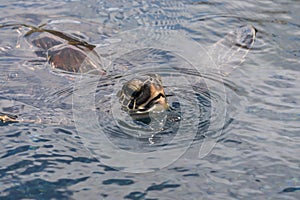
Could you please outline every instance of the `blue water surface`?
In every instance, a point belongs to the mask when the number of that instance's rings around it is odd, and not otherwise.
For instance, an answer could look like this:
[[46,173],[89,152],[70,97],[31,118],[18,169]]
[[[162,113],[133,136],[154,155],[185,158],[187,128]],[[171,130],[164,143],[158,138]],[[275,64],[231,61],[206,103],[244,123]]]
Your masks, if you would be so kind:
[[[292,0],[284,1],[225,1],[212,0],[158,1],[50,1],[41,1],[0,1],[0,112],[16,115],[24,122],[16,123],[0,123],[0,199],[191,199],[300,199],[300,92],[299,88],[300,26],[300,2]],[[125,79],[147,70],[161,71],[171,106],[175,111],[169,113],[165,131],[150,139],[124,134],[117,126],[120,114],[112,96]],[[57,30],[74,36],[97,46],[107,70],[112,76],[93,79],[52,70],[43,57],[35,54],[36,49],[24,35],[31,29],[20,24]],[[233,29],[246,24],[251,24],[258,30],[256,41],[244,60],[230,75],[223,77],[213,73],[208,62],[196,74],[194,66],[204,54],[199,50],[209,48]],[[145,155],[145,160],[140,162],[117,152],[113,153],[98,141],[100,137],[108,138],[112,145],[133,155]],[[186,149],[175,160],[162,166],[174,154],[163,154],[161,149],[165,147],[170,150]],[[88,104],[86,99],[74,98],[74,94],[91,95],[96,106]],[[86,92],[95,85],[96,95]],[[109,60],[116,55],[123,55],[121,60]],[[130,49],[131,54],[123,54],[119,51]],[[134,34],[136,29],[143,30],[143,34]],[[205,82],[197,81],[202,73]],[[155,159],[160,155],[170,155],[162,159]],[[174,42],[164,44],[161,42],[170,40]],[[145,49],[143,45],[156,47]],[[126,41],[127,46],[122,46],[122,41]],[[203,146],[209,151],[200,151]],[[111,164],[114,157],[116,165]],[[147,152],[154,153],[148,157]],[[132,119],[124,117],[124,121]],[[94,112],[96,118],[91,117]]]

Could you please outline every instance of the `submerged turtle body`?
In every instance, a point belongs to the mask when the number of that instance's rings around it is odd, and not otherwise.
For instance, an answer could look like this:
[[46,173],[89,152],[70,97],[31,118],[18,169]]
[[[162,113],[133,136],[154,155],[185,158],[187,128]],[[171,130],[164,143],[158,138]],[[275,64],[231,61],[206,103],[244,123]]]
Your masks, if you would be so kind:
[[[37,49],[36,53],[38,56],[45,57],[47,61],[54,69],[58,69],[66,72],[77,73],[89,73],[105,75],[106,71],[102,68],[100,56],[93,50],[97,47],[72,36],[63,33],[58,31],[36,28],[35,28],[28,32],[25,36],[32,45]],[[156,74],[150,74],[140,78],[136,78],[125,83],[118,93],[119,100],[122,110],[126,111],[130,115],[135,117],[140,115],[144,117],[149,111],[158,110],[165,110],[169,108],[160,75]],[[208,53],[213,61],[220,67],[220,71],[227,76],[233,68],[234,69],[236,65],[242,62],[248,51],[252,46],[256,35],[256,31],[254,27],[247,25],[238,28],[234,30],[218,42],[208,48]],[[10,118],[12,122],[19,121],[15,118],[17,117],[11,118],[7,115],[2,114],[0,120],[5,121],[9,121]]]

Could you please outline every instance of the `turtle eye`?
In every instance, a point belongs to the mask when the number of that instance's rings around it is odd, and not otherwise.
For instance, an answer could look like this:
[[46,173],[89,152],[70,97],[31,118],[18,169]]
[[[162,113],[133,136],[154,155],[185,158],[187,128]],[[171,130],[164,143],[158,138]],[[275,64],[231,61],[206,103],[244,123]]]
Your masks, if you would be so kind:
[[142,91],[135,88],[133,88],[127,87],[126,89],[125,87],[125,92],[127,96],[134,98],[137,98],[139,95],[140,97],[140,95]]
[[125,84],[122,89],[124,92],[126,96],[133,98],[137,98],[141,94],[142,90],[142,82],[139,80],[134,79],[130,81]]
[[151,97],[150,85],[146,84],[145,84],[140,91],[140,92],[136,98],[136,105],[141,105],[146,103]]

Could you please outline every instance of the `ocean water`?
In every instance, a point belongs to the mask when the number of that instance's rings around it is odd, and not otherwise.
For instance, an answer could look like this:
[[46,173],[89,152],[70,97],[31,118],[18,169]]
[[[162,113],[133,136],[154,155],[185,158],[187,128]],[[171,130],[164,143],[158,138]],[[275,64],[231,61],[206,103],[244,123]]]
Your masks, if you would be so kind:
[[[201,1],[50,1],[45,1],[18,1],[0,2],[0,112],[18,116],[19,122],[0,122],[0,199],[196,199],[300,199],[300,194],[300,98],[299,81],[300,31],[299,16],[300,1],[281,1]],[[26,36],[33,26],[59,31],[96,46],[95,51],[100,58],[91,55],[93,59],[99,59],[99,74],[73,74],[54,69],[45,61],[52,51],[38,53],[38,48],[31,44],[37,35]],[[151,123],[142,125],[121,111],[116,94],[127,80],[150,73],[160,73],[171,110],[151,117]],[[224,51],[214,45],[234,29],[244,25],[252,25],[258,30],[252,49],[236,48]],[[225,67],[229,67],[228,75],[219,74]],[[214,52],[218,52],[219,57],[214,56]]]

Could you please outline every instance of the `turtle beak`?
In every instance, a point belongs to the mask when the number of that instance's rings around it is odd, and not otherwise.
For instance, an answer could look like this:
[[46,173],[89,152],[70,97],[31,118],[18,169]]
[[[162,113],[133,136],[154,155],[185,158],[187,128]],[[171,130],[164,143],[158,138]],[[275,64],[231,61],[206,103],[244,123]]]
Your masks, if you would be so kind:
[[156,101],[155,100],[153,105],[151,109],[150,107],[150,111],[154,111],[159,112],[167,110],[169,107],[169,106],[166,99],[165,95],[162,96],[161,94],[160,96]]
[[167,110],[169,107],[163,87],[154,83],[151,83],[150,86],[150,97],[147,102],[140,106],[140,108],[145,109],[145,107],[148,112],[150,111],[161,112]]

